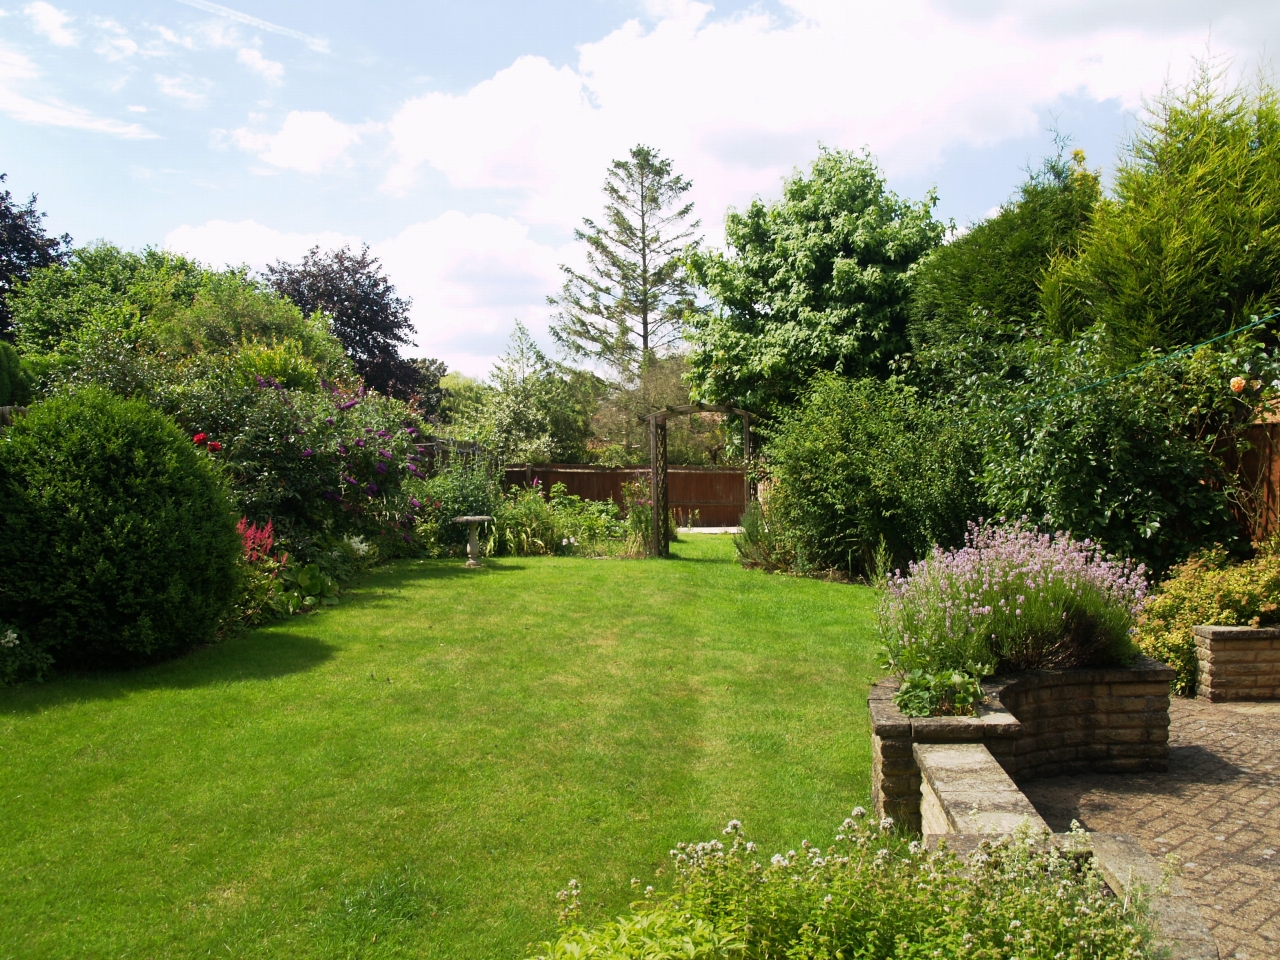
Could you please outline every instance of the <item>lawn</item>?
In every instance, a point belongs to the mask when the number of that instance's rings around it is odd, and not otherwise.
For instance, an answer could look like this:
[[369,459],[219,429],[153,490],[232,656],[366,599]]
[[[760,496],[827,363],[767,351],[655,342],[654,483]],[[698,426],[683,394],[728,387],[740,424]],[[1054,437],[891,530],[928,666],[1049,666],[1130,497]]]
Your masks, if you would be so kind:
[[479,572],[452,561],[404,561],[366,577],[337,608],[273,625],[163,665],[126,674],[68,678],[0,691],[0,957],[319,957],[515,958],[556,929],[554,893],[572,877],[581,880],[591,917],[619,913],[632,897],[630,877],[651,878],[677,840],[707,839],[736,816],[767,851],[830,838],[850,807],[868,797],[870,760],[865,693],[877,660],[868,589],[741,570],[726,536],[684,538],[667,562],[534,558],[492,560]]

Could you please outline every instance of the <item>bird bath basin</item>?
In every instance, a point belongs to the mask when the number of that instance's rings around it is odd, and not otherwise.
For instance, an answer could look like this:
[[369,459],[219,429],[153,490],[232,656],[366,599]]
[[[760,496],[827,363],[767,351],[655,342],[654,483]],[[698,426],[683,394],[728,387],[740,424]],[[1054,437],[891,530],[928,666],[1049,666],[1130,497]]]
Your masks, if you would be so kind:
[[453,519],[453,523],[468,524],[467,561],[465,566],[469,568],[477,568],[481,566],[477,530],[480,523],[492,522],[494,518],[490,516],[460,516]]

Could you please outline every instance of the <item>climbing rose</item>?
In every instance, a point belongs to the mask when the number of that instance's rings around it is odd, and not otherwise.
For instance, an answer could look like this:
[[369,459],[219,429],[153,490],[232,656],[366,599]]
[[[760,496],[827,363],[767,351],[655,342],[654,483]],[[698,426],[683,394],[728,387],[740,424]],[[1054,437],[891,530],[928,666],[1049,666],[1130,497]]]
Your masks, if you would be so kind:
[[1246,384],[1244,378],[1237,376],[1230,381],[1230,389],[1237,394],[1244,391]]
[[196,434],[193,438],[193,442],[198,445],[202,444],[206,441],[207,437],[206,433],[201,432]]
[[207,449],[212,452],[217,452],[221,450],[222,446],[219,442],[215,441],[209,441],[207,445]]

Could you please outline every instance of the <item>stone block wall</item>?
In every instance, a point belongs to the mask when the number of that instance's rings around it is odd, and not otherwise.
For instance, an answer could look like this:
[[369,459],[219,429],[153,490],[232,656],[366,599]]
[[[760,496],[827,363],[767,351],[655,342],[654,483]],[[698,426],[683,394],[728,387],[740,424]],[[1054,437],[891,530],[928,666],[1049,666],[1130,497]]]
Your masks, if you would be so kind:
[[1217,626],[1196,626],[1194,630],[1198,661],[1196,696],[1214,702],[1241,700],[1280,699],[1280,627],[1261,628]]
[[1129,667],[1033,671],[984,682],[989,699],[975,717],[908,718],[892,703],[897,681],[884,680],[872,687],[868,699],[873,731],[873,799],[878,816],[890,816],[906,830],[921,832],[921,774],[912,749],[915,744],[982,743],[1013,779],[1031,780],[1083,771],[1127,772],[1167,770],[1168,759],[1169,697],[1174,670],[1144,657]]

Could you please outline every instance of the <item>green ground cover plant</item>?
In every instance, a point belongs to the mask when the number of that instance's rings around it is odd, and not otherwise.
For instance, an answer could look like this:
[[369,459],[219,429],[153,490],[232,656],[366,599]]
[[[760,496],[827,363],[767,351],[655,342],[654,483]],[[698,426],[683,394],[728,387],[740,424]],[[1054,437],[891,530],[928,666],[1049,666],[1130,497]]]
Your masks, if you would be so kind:
[[556,892],[572,876],[585,885],[584,922],[597,923],[627,910],[629,878],[651,876],[679,840],[713,834],[733,815],[749,820],[758,843],[778,850],[799,836],[828,845],[835,824],[869,793],[869,728],[863,692],[878,673],[871,589],[741,570],[728,537],[681,537],[671,561],[626,561],[563,557],[491,558],[476,572],[456,560],[401,560],[358,581],[337,607],[243,632],[177,660],[124,673],[64,676],[0,690],[0,875],[0,956],[18,958],[81,956],[301,958],[517,958],[556,934]]
[[891,820],[873,821],[860,806],[844,821],[832,844],[824,848],[805,840],[795,849],[773,855],[766,864],[757,843],[747,840],[737,819],[721,832],[730,839],[678,845],[672,852],[675,881],[671,894],[656,896],[651,886],[629,915],[593,929],[576,922],[582,890],[576,882],[563,892],[569,929],[556,941],[546,943],[536,960],[689,958],[761,960],[910,960],[933,957],[1011,960],[1022,957],[1071,958],[1075,960],[1135,960],[1156,956],[1145,905],[1137,899],[1116,900],[1090,857],[1076,855],[1027,832],[983,841],[974,855],[962,858],[944,848],[932,851],[894,835]]
[[1148,600],[1137,622],[1136,642],[1145,653],[1175,668],[1177,675],[1174,687],[1184,696],[1194,696],[1197,676],[1196,646],[1192,628],[1197,625],[1262,626],[1280,623],[1280,541],[1257,544],[1255,557],[1243,562],[1235,561],[1223,548],[1217,547],[1198,553],[1171,571]]

